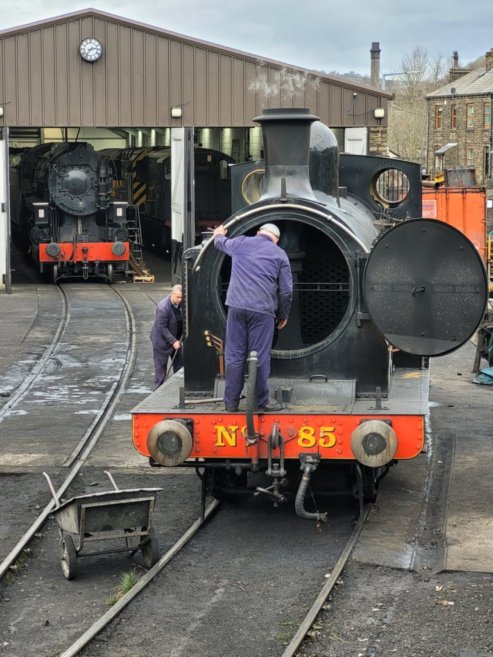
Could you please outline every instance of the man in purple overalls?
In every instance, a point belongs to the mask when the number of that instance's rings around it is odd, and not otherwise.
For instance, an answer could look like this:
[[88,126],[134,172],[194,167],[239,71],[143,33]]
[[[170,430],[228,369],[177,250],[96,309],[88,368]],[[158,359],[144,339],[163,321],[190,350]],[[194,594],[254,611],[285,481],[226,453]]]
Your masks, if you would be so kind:
[[226,301],[228,308],[226,334],[225,359],[226,368],[224,401],[227,412],[237,411],[243,385],[248,354],[252,351],[258,352],[257,391],[257,406],[260,411],[278,411],[282,406],[273,400],[269,400],[268,379],[270,371],[270,356],[275,326],[280,330],[286,326],[292,299],[292,273],[287,253],[277,245],[280,238],[279,228],[274,224],[269,223],[262,226],[254,237],[242,236],[230,239],[226,238],[227,229],[222,225],[214,230],[214,247],[232,257],[232,266]]
[[174,372],[181,368],[183,363],[181,338],[183,325],[181,312],[182,292],[182,285],[175,285],[168,296],[164,297],[157,305],[155,321],[151,330],[150,337],[152,343],[155,372],[154,381],[154,389],[158,388],[166,379],[168,360],[173,353],[172,363]]

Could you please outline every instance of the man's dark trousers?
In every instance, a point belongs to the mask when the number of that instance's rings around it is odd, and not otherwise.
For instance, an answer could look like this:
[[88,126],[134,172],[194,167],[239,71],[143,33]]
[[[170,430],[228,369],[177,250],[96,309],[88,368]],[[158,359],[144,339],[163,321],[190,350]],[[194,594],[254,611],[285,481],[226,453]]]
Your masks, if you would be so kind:
[[172,367],[174,373],[180,369],[183,365],[182,349],[177,351],[173,350],[171,354],[163,352],[159,350],[154,350],[153,355],[155,372],[154,381],[154,390],[163,384],[167,377],[168,364],[169,358],[173,359]]
[[268,379],[270,372],[270,359],[275,321],[273,316],[248,310],[231,307],[228,309],[225,353],[226,369],[224,402],[227,409],[235,410],[238,406],[241,392],[244,384],[244,378],[248,354],[252,351],[256,351],[258,355],[257,386],[257,406],[262,408],[269,400]]

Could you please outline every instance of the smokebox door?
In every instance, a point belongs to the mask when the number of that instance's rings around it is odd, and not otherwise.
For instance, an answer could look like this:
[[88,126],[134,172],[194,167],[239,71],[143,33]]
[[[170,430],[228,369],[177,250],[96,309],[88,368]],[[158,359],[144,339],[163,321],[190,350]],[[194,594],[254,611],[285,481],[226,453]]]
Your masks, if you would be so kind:
[[438,220],[417,219],[403,222],[381,236],[375,245],[367,262],[364,277],[364,291],[367,304],[373,321],[391,344],[409,353],[425,356],[437,356],[450,352],[464,344],[473,334],[484,316],[488,294],[488,288],[485,268],[476,248],[460,231]]

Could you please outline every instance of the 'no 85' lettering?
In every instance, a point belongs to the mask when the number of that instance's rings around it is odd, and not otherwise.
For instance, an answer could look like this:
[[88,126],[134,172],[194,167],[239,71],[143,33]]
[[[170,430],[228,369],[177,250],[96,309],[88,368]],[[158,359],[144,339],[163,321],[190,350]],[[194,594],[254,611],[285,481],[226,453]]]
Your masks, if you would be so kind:
[[323,448],[333,448],[336,444],[335,427],[321,426],[317,432],[315,428],[310,426],[301,426],[298,432],[297,442],[300,447],[307,448],[311,448],[317,445]]
[[[335,446],[337,441],[335,431],[335,427],[329,426],[322,426],[317,429],[311,426],[303,426],[299,428],[296,440],[299,446],[306,449],[316,447],[327,448],[331,448]],[[236,425],[230,425],[226,427],[219,424],[216,428],[216,436],[215,447],[236,447],[238,443],[238,434],[243,436],[246,435],[246,427],[241,428]]]

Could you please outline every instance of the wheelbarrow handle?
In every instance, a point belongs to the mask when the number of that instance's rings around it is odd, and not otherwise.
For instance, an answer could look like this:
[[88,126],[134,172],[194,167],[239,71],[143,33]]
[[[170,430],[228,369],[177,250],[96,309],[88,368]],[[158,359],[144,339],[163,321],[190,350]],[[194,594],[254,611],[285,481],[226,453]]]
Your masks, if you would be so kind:
[[56,507],[59,507],[60,505],[58,497],[51,480],[49,476],[46,472],[41,473],[44,475],[47,480],[48,484],[56,505]]
[[113,477],[109,471],[104,471],[105,473],[109,478],[115,490],[118,491],[119,489]]

